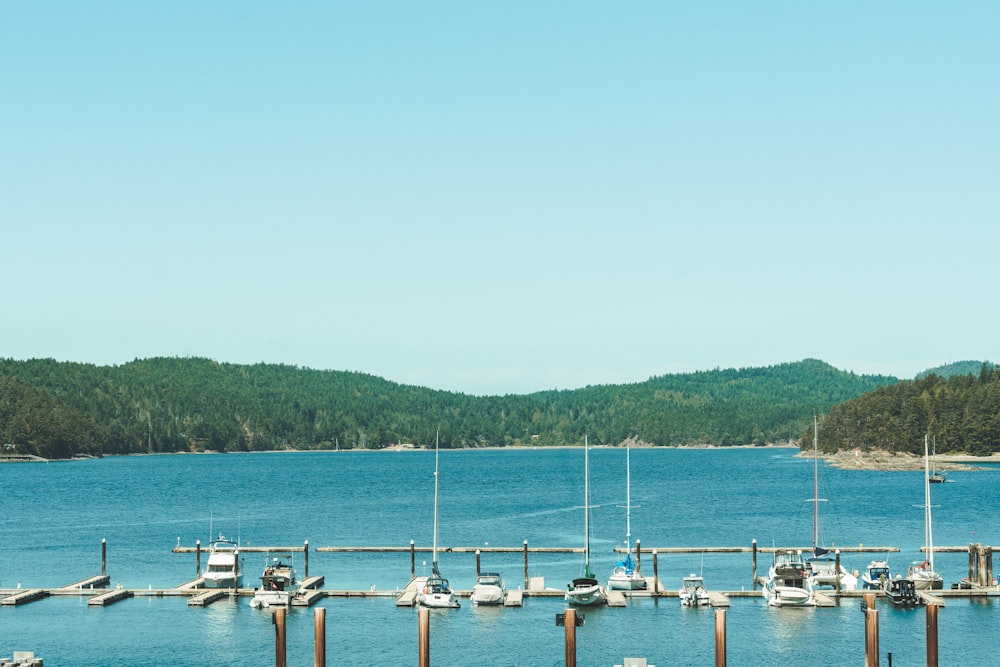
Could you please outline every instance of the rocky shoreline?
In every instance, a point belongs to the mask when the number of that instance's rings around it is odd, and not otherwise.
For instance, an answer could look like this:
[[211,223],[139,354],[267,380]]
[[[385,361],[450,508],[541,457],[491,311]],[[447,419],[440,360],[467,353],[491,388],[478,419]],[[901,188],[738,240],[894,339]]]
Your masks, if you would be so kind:
[[[924,470],[924,457],[906,452],[891,452],[884,450],[865,451],[857,450],[847,450],[831,455],[822,454],[821,457],[832,467],[848,470],[913,471]],[[964,455],[940,455],[935,458],[934,469],[941,471],[972,471],[985,469],[975,463],[1000,463],[1000,456],[980,457]],[[812,458],[812,452],[803,452],[798,455],[805,458]]]

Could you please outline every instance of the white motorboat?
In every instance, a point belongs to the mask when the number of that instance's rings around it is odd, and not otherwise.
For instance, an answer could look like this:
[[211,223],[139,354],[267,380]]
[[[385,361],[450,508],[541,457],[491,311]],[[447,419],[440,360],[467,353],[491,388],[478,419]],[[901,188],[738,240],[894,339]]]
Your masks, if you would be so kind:
[[943,578],[941,574],[937,573],[934,567],[934,553],[932,533],[930,490],[931,473],[929,467],[928,444],[929,436],[925,435],[925,501],[924,505],[925,517],[925,544],[927,555],[926,560],[912,563],[908,569],[908,578],[913,582],[915,590],[939,590],[943,588]]
[[814,491],[812,500],[813,509],[812,555],[806,559],[807,573],[813,588],[827,587],[850,591],[856,590],[858,585],[858,578],[837,561],[836,555],[831,556],[829,550],[819,546],[819,503],[826,500],[819,498],[818,479],[818,420],[814,414]]
[[872,560],[862,573],[861,578],[862,588],[865,590],[884,590],[885,583],[891,579],[890,569],[887,560]]
[[470,599],[474,605],[500,605],[505,602],[507,591],[503,580],[500,574],[495,572],[482,572],[478,576],[475,584],[471,592]]
[[458,608],[460,605],[447,579],[443,578],[440,572],[437,558],[438,550],[438,498],[439,476],[439,432],[435,441],[434,504],[433,541],[432,558],[432,574],[417,591],[416,600],[417,604],[432,608]]
[[678,596],[682,605],[692,607],[708,605],[710,601],[709,593],[705,590],[703,577],[693,573],[688,576],[682,578],[682,585],[678,592]]
[[261,586],[255,590],[250,606],[256,608],[261,608],[273,606],[288,606],[298,592],[299,584],[293,562],[293,556],[289,553],[267,552],[265,559],[265,563],[261,578]]
[[801,607],[815,606],[815,601],[812,590],[812,586],[800,550],[778,550],[774,554],[774,561],[769,570],[769,575],[761,594],[770,606],[784,607],[788,606]]
[[585,443],[584,518],[585,545],[584,554],[584,571],[583,576],[573,579],[569,585],[565,597],[567,603],[579,606],[593,606],[606,603],[608,595],[590,569],[590,540],[589,517],[590,513],[589,496],[589,442],[585,435]]
[[205,570],[202,575],[205,588],[215,589],[228,588],[238,588],[242,585],[243,571],[243,563],[239,551],[238,543],[228,540],[220,534],[219,538],[209,545],[209,554]]
[[630,530],[630,512],[631,508],[630,491],[630,449],[626,446],[626,541],[626,553],[625,558],[617,562],[610,575],[607,586],[608,590],[645,590],[647,585],[646,581],[638,569],[635,562],[631,557],[632,544]]

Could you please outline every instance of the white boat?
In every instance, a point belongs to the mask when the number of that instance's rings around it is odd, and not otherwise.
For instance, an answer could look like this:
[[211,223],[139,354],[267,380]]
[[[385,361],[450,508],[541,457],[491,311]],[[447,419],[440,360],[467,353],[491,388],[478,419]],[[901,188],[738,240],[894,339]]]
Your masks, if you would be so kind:
[[447,579],[443,578],[440,572],[437,558],[438,532],[438,498],[439,476],[439,432],[435,441],[434,504],[433,543],[432,558],[432,574],[417,591],[416,600],[417,604],[431,608],[458,608],[460,605]]
[[238,543],[226,539],[220,533],[219,538],[209,545],[209,554],[205,570],[203,572],[204,587],[209,589],[238,588],[242,585],[243,573],[243,563],[239,551]]
[[934,570],[934,554],[932,532],[930,492],[930,478],[928,448],[928,436],[925,435],[925,501],[924,505],[925,515],[925,543],[927,554],[926,560],[912,563],[908,569],[908,578],[912,581],[916,590],[939,590],[943,588],[943,577]]
[[481,572],[477,577],[476,583],[471,592],[470,599],[474,605],[500,605],[505,602],[507,591],[501,575],[495,572]]
[[770,606],[784,607],[788,606],[801,607],[816,606],[811,583],[800,550],[779,549],[774,552],[774,560],[769,570],[768,579],[762,591],[762,595]]
[[261,586],[255,589],[250,606],[256,608],[261,608],[273,606],[288,606],[299,589],[299,583],[294,567],[292,554],[286,553],[268,552],[265,557],[265,563],[261,578]]
[[819,515],[818,511],[819,503],[827,501],[819,498],[818,483],[818,420],[814,414],[814,491],[812,500],[813,509],[812,555],[806,559],[806,565],[809,577],[813,588],[829,587],[849,591],[857,590],[858,578],[846,569],[842,564],[838,564],[836,557],[831,555],[829,550],[819,546]]
[[607,597],[605,591],[590,569],[590,540],[589,517],[590,513],[589,496],[589,443],[585,435],[585,478],[584,489],[585,493],[584,508],[585,555],[583,576],[572,580],[565,595],[566,602],[573,605],[582,606],[593,606],[606,603]]
[[610,575],[607,586],[609,590],[641,590],[646,589],[646,581],[639,571],[631,556],[632,544],[630,530],[630,512],[631,508],[630,493],[630,449],[626,446],[626,466],[627,470],[626,479],[626,553],[625,558],[617,562]]
[[705,590],[703,577],[693,573],[688,576],[682,578],[682,585],[678,592],[678,596],[682,605],[692,607],[708,605],[710,601],[709,593]]
[[880,560],[876,559],[871,561],[862,574],[861,578],[862,588],[866,590],[884,590],[885,585],[891,578],[890,569],[887,560]]

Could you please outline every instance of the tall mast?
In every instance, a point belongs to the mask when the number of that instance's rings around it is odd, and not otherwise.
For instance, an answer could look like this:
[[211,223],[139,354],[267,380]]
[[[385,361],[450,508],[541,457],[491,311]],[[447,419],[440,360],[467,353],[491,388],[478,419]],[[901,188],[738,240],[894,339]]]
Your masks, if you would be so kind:
[[585,552],[585,576],[589,578],[593,576],[589,566],[590,533],[589,524],[589,443],[585,434],[585,502],[584,506],[585,512],[585,535],[586,539]]
[[436,434],[435,449],[435,465],[434,480],[435,484],[434,501],[433,545],[432,558],[432,572],[434,576],[440,577],[437,555],[438,533],[438,470],[439,448],[439,428]]
[[814,506],[813,527],[813,548],[814,554],[818,543],[818,505],[819,501],[818,492],[818,420],[814,413],[814,487],[813,502]]
[[931,571],[934,571],[934,555],[932,539],[930,491],[929,472],[928,435],[925,434],[925,544],[928,549],[928,556],[927,560]]
[[631,507],[630,500],[630,449],[627,444],[626,451],[627,472],[626,481],[627,494],[626,503],[626,526],[627,556],[631,554],[630,521],[630,511]]

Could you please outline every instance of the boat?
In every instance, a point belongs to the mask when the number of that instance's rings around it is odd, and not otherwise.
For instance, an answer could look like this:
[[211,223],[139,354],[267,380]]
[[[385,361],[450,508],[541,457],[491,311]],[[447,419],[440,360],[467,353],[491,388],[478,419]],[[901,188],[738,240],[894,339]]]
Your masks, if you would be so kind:
[[813,589],[827,587],[850,591],[857,590],[858,581],[857,577],[840,564],[835,556],[831,556],[829,549],[824,548],[819,545],[819,503],[826,501],[819,498],[818,483],[818,420],[814,414],[814,449],[813,453],[814,463],[814,491],[812,500],[813,509],[812,555],[806,559],[806,565]]
[[274,606],[288,606],[298,591],[299,585],[291,553],[267,552],[265,556],[265,562],[261,577],[261,586],[255,589],[250,606],[256,608],[262,608]]
[[929,438],[925,434],[925,478],[924,482],[925,496],[924,510],[925,514],[925,544],[927,555],[925,560],[912,563],[908,569],[908,579],[912,580],[917,590],[939,590],[943,588],[943,577],[934,568],[934,557],[930,494],[930,477],[928,447]]
[[432,576],[427,578],[422,587],[418,588],[416,599],[417,604],[431,608],[458,608],[460,605],[447,579],[441,575],[438,562],[438,511],[439,469],[439,431],[435,440],[434,506],[432,565]]
[[803,559],[801,550],[777,549],[774,553],[774,559],[769,571],[768,578],[762,590],[762,594],[769,606],[784,607],[808,607],[815,606],[815,600],[812,589],[812,585]]
[[919,606],[922,602],[922,600],[916,591],[913,580],[906,578],[902,578],[897,576],[897,578],[886,581],[884,589],[888,601],[895,606],[902,607],[910,607]]
[[630,448],[626,446],[626,466],[627,470],[626,479],[626,557],[616,563],[609,577],[607,588],[611,590],[644,590],[647,586],[646,581],[637,568],[636,563],[631,557],[632,546],[630,528],[630,512],[631,508],[630,493]]
[[887,560],[880,560],[876,559],[871,561],[862,574],[861,577],[862,588],[865,590],[884,590],[885,582],[891,579],[890,569]]
[[471,592],[470,599],[474,605],[501,605],[505,602],[507,591],[503,580],[500,574],[495,572],[481,572],[478,576],[475,584]]
[[936,470],[936,437],[932,439],[931,469],[928,478],[929,483],[942,483],[947,482],[947,477],[945,472]]
[[688,576],[682,578],[682,585],[678,592],[678,596],[682,605],[692,607],[708,605],[710,601],[710,597],[704,586],[704,580],[702,576],[693,573]]
[[583,576],[573,579],[565,595],[565,600],[570,604],[580,606],[594,606],[606,603],[607,598],[605,589],[601,585],[590,569],[590,541],[589,518],[590,513],[589,496],[589,443],[585,435],[585,444],[584,509],[585,554]]
[[243,563],[239,551],[239,544],[227,539],[221,534],[209,546],[209,554],[205,570],[203,572],[204,587],[210,589],[238,588],[242,585],[243,571]]

